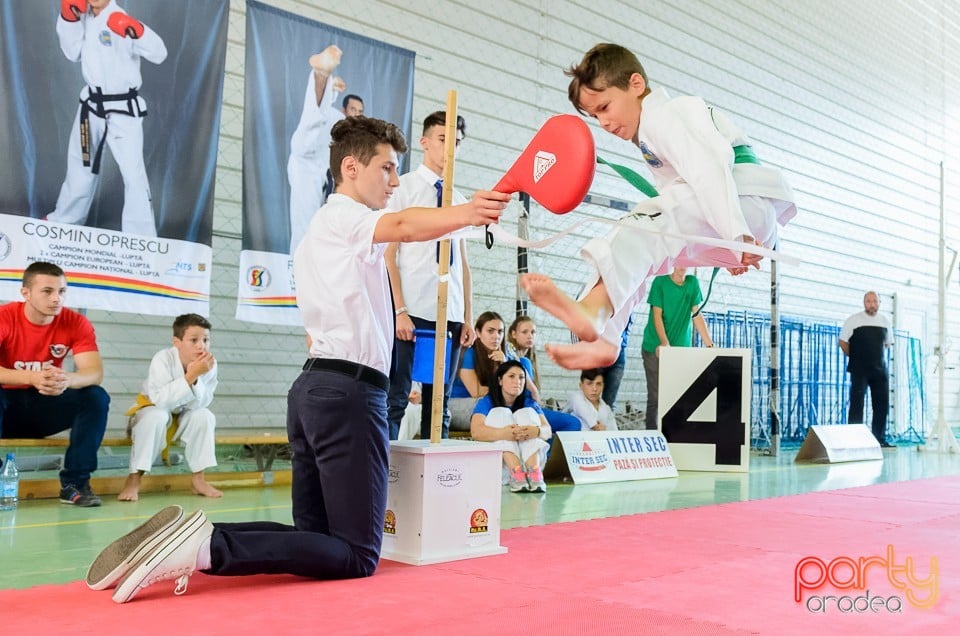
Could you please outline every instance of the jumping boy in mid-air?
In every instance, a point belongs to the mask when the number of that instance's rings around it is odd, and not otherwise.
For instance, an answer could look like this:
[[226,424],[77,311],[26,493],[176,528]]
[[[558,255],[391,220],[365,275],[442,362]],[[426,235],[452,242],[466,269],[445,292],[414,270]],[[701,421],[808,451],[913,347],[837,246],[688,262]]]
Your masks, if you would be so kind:
[[[525,274],[520,282],[534,303],[562,320],[582,342],[572,345],[547,345],[547,352],[556,363],[565,368],[582,369],[607,366],[617,358],[621,333],[634,307],[642,300],[648,278],[667,271],[671,265],[726,267],[735,275],[744,273],[750,266],[759,267],[760,256],[736,249],[737,242],[773,248],[777,240],[777,223],[786,224],[796,213],[792,192],[779,170],[759,163],[745,135],[726,117],[697,97],[670,97],[664,89],[650,90],[644,69],[634,54],[617,44],[599,44],[586,53],[581,63],[565,71],[572,78],[567,95],[578,112],[596,118],[605,131],[636,144],[655,179],[659,195],[642,203],[607,236],[589,241],[580,252],[597,271],[584,296],[576,301],[565,294],[546,275]],[[719,240],[726,242],[727,247],[707,242]]]

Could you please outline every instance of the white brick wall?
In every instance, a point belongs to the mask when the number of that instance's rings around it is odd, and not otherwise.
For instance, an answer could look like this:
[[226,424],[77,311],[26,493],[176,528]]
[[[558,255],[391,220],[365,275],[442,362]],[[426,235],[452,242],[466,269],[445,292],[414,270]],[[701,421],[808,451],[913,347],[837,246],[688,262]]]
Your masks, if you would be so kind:
[[[598,41],[613,41],[631,47],[645,63],[651,82],[677,93],[699,94],[730,113],[753,139],[762,160],[784,168],[794,186],[802,213],[782,234],[784,250],[805,260],[803,267],[781,267],[782,313],[839,321],[860,308],[862,291],[876,288],[889,311],[895,294],[915,322],[925,320],[925,351],[931,352],[937,336],[936,316],[939,162],[946,160],[947,241],[960,247],[960,227],[951,212],[960,203],[960,106],[960,6],[948,0],[804,0],[709,0],[624,2],[550,0],[466,2],[447,0],[350,0],[274,0],[274,6],[416,51],[414,122],[444,105],[447,89],[457,89],[460,112],[469,119],[469,139],[458,161],[456,181],[465,192],[493,186],[546,116],[571,111],[561,70]],[[244,2],[232,0],[216,194],[212,318],[222,380],[215,406],[222,426],[283,425],[286,390],[304,356],[304,340],[296,330],[240,323],[234,319],[241,210]],[[102,341],[107,367],[107,386],[114,398],[111,425],[117,427],[154,351],[169,342],[168,320],[118,313],[90,312]],[[515,260],[512,250],[500,245],[488,252],[479,244],[472,248],[477,313],[491,308],[512,319]],[[743,308],[760,311],[768,309],[769,265],[737,280],[721,274],[710,309]],[[531,270],[554,274],[567,291],[576,291],[585,271],[575,256],[580,243],[603,228],[590,228],[531,257]],[[620,401],[640,402],[643,382],[639,351],[644,311],[636,326]],[[617,216],[610,210],[587,206],[561,220],[535,207],[530,232],[536,238],[584,215]],[[638,166],[636,149],[594,127],[599,152],[612,160]],[[639,197],[619,178],[600,170],[592,191],[599,196],[632,201]],[[574,375],[562,373],[541,356],[545,394],[562,396],[577,384]],[[535,311],[542,342],[567,339],[557,322]],[[957,329],[957,275],[948,296],[948,331]],[[948,368],[948,396],[957,394],[958,372]],[[948,397],[948,416],[959,416],[957,398]],[[930,389],[927,403],[935,409],[937,396]],[[504,223],[515,229],[516,211]],[[930,364],[927,387],[936,386]],[[955,350],[948,365],[958,366]]]

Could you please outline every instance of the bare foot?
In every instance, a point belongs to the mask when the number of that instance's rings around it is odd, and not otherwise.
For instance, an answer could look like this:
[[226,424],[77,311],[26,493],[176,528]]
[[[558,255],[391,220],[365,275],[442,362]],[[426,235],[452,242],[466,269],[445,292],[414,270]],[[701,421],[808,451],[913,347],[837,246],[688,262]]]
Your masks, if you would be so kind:
[[537,274],[529,273],[521,276],[521,285],[528,295],[533,303],[561,320],[581,341],[592,342],[598,338],[601,323],[599,315],[592,315],[588,309],[568,296],[560,290],[548,276]]
[[581,342],[569,345],[561,344],[547,344],[545,349],[549,357],[559,366],[566,369],[576,370],[602,368],[606,367],[615,362],[619,354],[619,347],[601,339],[590,342]]
[[214,487],[208,482],[207,482],[202,473],[197,473],[193,475],[191,483],[193,491],[197,495],[214,498],[219,498],[223,496],[222,492]]
[[118,496],[118,501],[137,501],[138,499],[139,488],[141,483],[141,476],[137,473],[131,473],[128,476]]
[[335,45],[331,45],[319,53],[311,56],[308,61],[311,67],[322,74],[329,76],[336,67],[340,64],[342,53],[341,49]]

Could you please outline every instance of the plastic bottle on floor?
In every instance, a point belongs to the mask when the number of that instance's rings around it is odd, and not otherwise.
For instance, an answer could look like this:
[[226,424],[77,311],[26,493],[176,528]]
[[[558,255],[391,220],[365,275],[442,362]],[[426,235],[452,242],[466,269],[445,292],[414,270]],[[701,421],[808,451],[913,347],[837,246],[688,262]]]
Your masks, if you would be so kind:
[[0,473],[0,511],[15,510],[18,504],[19,472],[16,465],[14,453],[8,453],[1,472]]

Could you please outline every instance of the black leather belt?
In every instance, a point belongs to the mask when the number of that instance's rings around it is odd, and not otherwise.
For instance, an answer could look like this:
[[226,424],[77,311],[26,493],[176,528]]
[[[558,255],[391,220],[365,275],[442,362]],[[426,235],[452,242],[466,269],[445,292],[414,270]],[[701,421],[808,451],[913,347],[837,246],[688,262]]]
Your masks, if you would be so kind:
[[382,373],[372,368],[345,360],[318,358],[308,358],[303,367],[303,371],[327,370],[342,374],[364,382],[384,391],[389,391],[389,378]]

